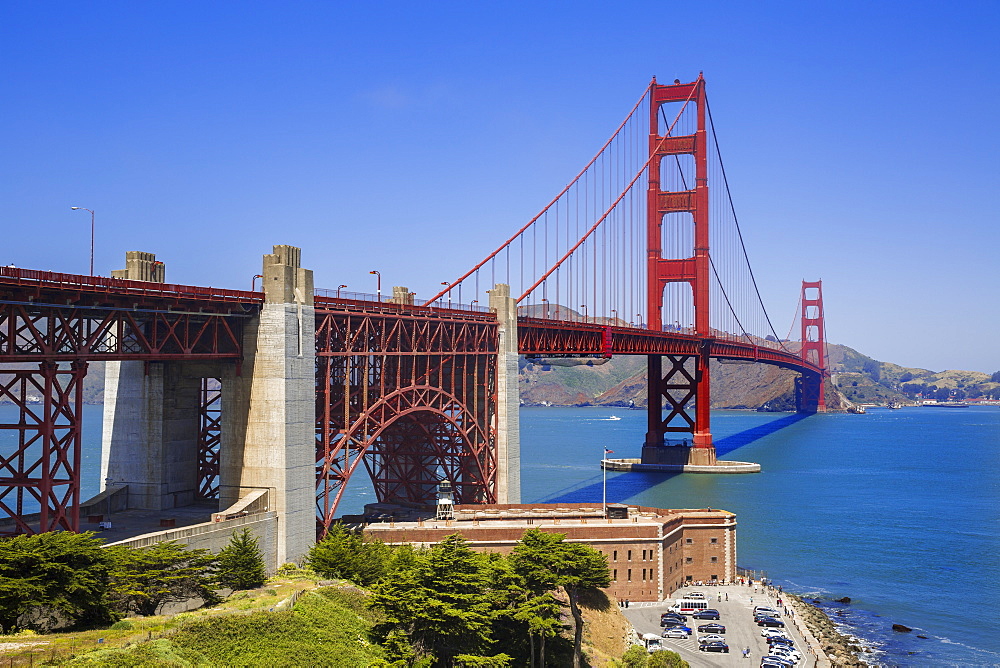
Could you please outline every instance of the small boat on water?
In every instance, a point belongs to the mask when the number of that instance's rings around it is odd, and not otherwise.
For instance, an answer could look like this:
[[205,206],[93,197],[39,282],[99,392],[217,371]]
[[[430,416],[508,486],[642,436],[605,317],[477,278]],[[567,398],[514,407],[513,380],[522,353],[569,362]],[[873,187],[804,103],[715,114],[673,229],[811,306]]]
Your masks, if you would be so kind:
[[612,415],[608,418],[606,419],[610,420],[615,421],[623,419],[621,417],[614,415]]
[[847,410],[848,413],[857,414],[865,414],[866,410],[865,406],[861,405],[852,405]]
[[938,402],[936,403],[928,403],[922,404],[923,406],[934,407],[957,408],[965,408],[970,405],[966,403],[956,402]]

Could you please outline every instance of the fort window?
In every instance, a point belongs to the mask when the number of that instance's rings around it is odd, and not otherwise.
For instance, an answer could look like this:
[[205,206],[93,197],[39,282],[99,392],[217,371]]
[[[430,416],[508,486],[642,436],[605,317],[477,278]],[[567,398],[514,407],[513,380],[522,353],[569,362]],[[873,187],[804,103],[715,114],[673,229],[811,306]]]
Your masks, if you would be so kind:
[[693,563],[693,558],[691,557],[686,557],[685,559],[685,563],[689,563],[687,564]]
[[718,561],[718,557],[714,556],[710,558],[710,562],[713,563],[717,563]]
[[686,538],[685,541],[686,544],[693,544],[693,539],[691,538]]
[[617,581],[617,569],[614,569],[612,572],[612,580]]
[[687,581],[693,581],[693,576],[691,575],[687,575],[685,579]]
[[712,580],[718,580],[718,578],[717,574],[712,574],[711,577]]
[[613,553],[613,560],[617,562],[618,556],[617,550],[614,550]]
[[718,538],[711,538],[710,541],[711,544],[717,544],[718,542]]
[[628,550],[627,553],[627,560],[630,561],[632,560],[632,550]]
[[631,581],[632,569],[628,569],[627,572],[627,579],[630,583]]

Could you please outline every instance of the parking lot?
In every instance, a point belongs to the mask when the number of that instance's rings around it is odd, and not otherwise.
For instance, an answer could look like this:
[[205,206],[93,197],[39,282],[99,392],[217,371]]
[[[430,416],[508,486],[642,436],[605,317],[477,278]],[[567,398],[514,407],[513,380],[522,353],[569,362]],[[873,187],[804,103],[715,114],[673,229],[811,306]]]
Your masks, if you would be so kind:
[[[710,607],[720,612],[720,620],[701,620],[692,618],[689,614],[687,624],[694,632],[686,639],[662,638],[661,643],[663,648],[679,653],[693,667],[759,666],[761,657],[767,654],[767,644],[753,618],[753,606],[769,606],[779,609],[776,603],[776,596],[763,593],[763,589],[742,585],[717,586],[685,588],[671,595],[669,599],[659,603],[631,603],[628,608],[622,610],[640,637],[647,632],[659,634],[663,631],[659,624],[660,615],[673,605],[675,599],[695,591],[704,592]],[[715,622],[726,626],[725,639],[730,648],[729,653],[711,653],[698,651],[698,626]],[[786,624],[785,630],[803,657],[795,668],[813,668],[816,664],[815,656],[811,653],[795,625],[788,615],[782,614],[781,618]],[[750,648],[750,660],[742,658],[744,648]]]

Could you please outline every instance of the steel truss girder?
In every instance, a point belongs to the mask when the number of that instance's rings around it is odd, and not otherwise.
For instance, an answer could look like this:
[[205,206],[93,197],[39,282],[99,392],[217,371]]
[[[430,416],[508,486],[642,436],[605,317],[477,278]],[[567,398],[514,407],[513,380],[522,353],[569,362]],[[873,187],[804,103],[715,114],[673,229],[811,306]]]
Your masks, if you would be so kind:
[[484,319],[481,313],[471,317],[383,312],[367,313],[333,309],[317,311],[317,506],[323,531],[333,520],[346,483],[361,463],[372,477],[378,501],[432,503],[437,483],[444,478],[453,482],[459,502],[491,502],[496,500],[496,446],[498,325],[495,320]]
[[201,499],[219,499],[219,483],[221,432],[221,412],[222,408],[221,381],[217,378],[201,378],[199,392],[199,426],[198,449],[198,486],[197,497]]
[[86,362],[74,361],[67,370],[51,362],[43,362],[35,369],[2,369],[4,380],[0,384],[0,400],[10,400],[19,410],[19,422],[0,424],[0,430],[16,432],[16,446],[12,452],[0,453],[0,511],[7,519],[0,519],[5,534],[17,534],[64,530],[78,531],[79,527],[81,444],[81,413],[83,402],[83,381],[87,368]]
[[81,359],[104,360],[239,359],[242,354],[242,318],[221,314],[159,311],[134,311],[124,308],[97,308],[44,304],[0,303],[0,362],[72,361]]

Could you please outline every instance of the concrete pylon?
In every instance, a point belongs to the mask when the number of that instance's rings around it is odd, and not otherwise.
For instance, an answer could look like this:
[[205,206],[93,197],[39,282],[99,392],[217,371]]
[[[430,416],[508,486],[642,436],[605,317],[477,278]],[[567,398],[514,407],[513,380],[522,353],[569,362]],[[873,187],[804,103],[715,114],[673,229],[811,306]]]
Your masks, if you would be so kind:
[[278,512],[277,565],[300,560],[316,540],[315,411],[315,329],[313,272],[300,267],[301,249],[281,244],[263,258],[262,286],[266,298],[259,316],[249,321],[244,330],[244,359],[241,375],[228,374],[222,378],[222,428],[220,454],[220,506],[225,508],[256,489],[269,490],[270,510]]
[[510,294],[510,287],[505,284],[498,284],[488,292],[490,310],[496,313],[499,325],[499,337],[497,375],[498,406],[497,411],[497,503],[520,503],[520,462],[518,360],[517,304]]
[[[111,485],[128,485],[128,507],[153,510],[163,510],[192,503],[198,486],[198,452],[199,380],[202,373],[209,374],[217,371],[204,368],[211,365],[181,362],[167,363],[128,361],[108,361],[105,366],[105,392],[101,470],[101,490],[106,489],[108,479]],[[155,254],[130,250],[126,255],[126,269],[111,272],[115,278],[140,281],[163,282],[165,271],[163,263],[156,261]]]

